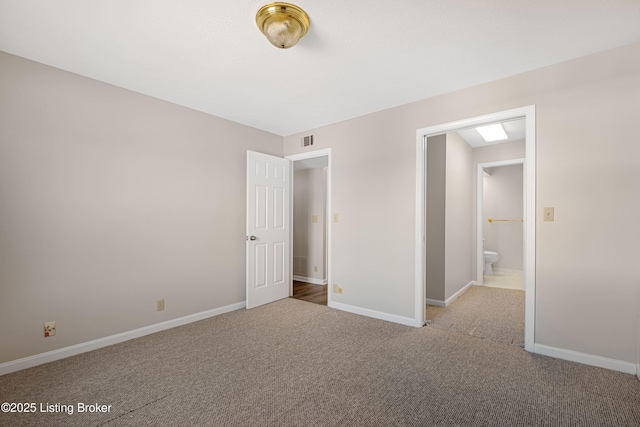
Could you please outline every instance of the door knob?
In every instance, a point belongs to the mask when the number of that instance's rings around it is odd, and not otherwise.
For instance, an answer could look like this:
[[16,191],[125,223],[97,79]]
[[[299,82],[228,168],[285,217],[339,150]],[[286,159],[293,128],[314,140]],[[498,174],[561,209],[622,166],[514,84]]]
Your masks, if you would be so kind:
[[248,238],[253,241],[257,240],[257,237],[253,235]]

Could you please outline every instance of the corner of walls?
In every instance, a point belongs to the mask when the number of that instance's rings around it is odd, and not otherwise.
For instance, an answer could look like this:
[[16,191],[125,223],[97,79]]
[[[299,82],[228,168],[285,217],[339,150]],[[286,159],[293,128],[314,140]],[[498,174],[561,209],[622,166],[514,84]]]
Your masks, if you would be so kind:
[[455,132],[448,132],[446,136],[446,161],[445,242],[445,299],[449,299],[467,287],[469,283],[473,280],[476,264],[472,258],[474,237],[472,232],[473,214],[473,184],[475,171],[473,165],[473,149]]
[[426,304],[441,307],[446,307],[453,303],[457,299],[472,286],[479,284],[475,281],[471,281],[468,283],[444,301],[440,300],[431,299],[427,298],[426,300]]
[[[13,327],[0,329],[0,364],[58,351],[68,355],[67,348],[90,348],[95,341],[149,327],[238,304],[245,299],[244,254],[245,250],[246,150],[252,150],[274,155],[283,155],[283,137],[0,52],[0,154],[0,203],[3,207],[0,224],[4,234],[0,242],[0,280],[1,284],[0,321]],[[42,338],[43,323],[56,320],[59,331],[55,337]],[[166,310],[156,311],[156,299],[166,299]]]

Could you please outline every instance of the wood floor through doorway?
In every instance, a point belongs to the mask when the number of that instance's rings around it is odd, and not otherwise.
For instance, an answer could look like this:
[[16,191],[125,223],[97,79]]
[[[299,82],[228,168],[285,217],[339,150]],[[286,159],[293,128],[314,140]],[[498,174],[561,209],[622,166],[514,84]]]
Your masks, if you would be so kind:
[[323,305],[327,305],[327,285],[319,285],[298,281],[293,281],[293,298],[317,304]]

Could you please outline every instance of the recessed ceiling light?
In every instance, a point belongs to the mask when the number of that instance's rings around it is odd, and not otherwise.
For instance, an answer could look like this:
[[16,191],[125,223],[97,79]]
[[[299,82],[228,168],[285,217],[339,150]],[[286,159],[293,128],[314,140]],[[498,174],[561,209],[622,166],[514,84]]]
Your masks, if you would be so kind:
[[497,123],[499,124],[495,124],[479,127],[475,129],[480,133],[480,134],[486,142],[491,142],[503,140],[507,140],[508,138],[501,124]]

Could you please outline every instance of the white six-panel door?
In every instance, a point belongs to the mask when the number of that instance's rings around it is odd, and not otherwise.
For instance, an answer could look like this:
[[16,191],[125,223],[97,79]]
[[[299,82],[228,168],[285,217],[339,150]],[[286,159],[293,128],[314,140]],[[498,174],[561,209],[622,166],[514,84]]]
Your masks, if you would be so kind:
[[248,309],[284,298],[289,297],[290,252],[289,244],[290,232],[290,160],[251,151],[247,151],[247,232],[246,255],[247,259],[246,286],[246,305]]

